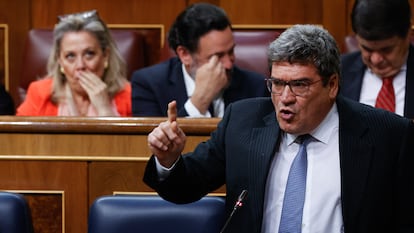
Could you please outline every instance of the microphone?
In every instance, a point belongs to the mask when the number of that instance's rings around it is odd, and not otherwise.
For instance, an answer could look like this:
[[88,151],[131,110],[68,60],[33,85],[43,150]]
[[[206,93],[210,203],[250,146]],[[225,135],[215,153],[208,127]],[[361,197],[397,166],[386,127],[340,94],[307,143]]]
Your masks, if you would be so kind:
[[220,232],[221,233],[223,233],[227,227],[232,218],[232,217],[237,210],[243,206],[243,202],[247,195],[247,190],[243,190],[240,194],[234,206],[232,211],[226,221]]

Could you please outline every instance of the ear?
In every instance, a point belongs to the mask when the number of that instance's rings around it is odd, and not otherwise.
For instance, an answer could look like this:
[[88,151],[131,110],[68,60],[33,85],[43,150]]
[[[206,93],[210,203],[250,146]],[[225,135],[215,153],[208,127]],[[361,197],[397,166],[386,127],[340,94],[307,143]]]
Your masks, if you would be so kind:
[[62,62],[60,58],[57,58],[56,62],[59,67],[62,67]]
[[109,59],[110,53],[110,49],[108,46],[103,52],[103,54],[106,60],[108,61]]
[[188,49],[181,45],[177,47],[176,52],[179,58],[184,65],[187,66],[191,64],[192,64],[192,58],[191,54]]
[[333,99],[335,99],[338,94],[339,88],[339,75],[337,74],[333,74],[330,78],[328,83],[329,91],[329,96]]

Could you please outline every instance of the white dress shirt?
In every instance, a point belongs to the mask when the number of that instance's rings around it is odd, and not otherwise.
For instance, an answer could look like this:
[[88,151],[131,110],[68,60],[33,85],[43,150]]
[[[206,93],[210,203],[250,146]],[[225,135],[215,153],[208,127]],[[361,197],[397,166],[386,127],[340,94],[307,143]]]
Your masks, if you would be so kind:
[[189,116],[188,117],[223,117],[224,113],[224,101],[221,95],[216,98],[213,102],[214,114],[214,116],[211,116],[210,112],[208,111],[204,114],[200,113],[200,112],[193,104],[190,99],[194,91],[195,87],[195,83],[194,79],[190,76],[185,68],[185,64],[182,64],[182,68],[186,90],[188,95],[188,99],[184,105],[184,107],[186,110]]
[[[341,200],[341,180],[339,154],[339,119],[336,104],[335,104],[320,125],[311,134],[315,140],[311,141],[307,147],[308,162],[306,188],[306,193],[302,220],[302,233],[339,233],[343,232],[343,224]],[[277,151],[270,167],[266,186],[263,217],[262,233],[277,233],[279,229],[280,220],[288,174],[293,160],[299,149],[299,144],[294,142],[297,136],[289,134],[283,133],[279,150]]]
[[[379,92],[382,86],[382,79],[371,71],[370,69],[366,69],[363,79],[362,84],[360,98],[359,102],[372,106],[375,106],[376,100]],[[406,64],[404,64],[399,73],[395,76],[393,80],[393,84],[395,95],[396,109],[395,107],[396,114],[403,116],[404,112],[405,98],[406,74]]]

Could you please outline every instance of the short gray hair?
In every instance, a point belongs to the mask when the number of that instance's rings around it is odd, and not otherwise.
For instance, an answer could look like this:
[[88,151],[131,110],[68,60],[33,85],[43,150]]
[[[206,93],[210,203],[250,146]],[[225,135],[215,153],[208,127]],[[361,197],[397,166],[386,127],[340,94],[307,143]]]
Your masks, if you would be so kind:
[[325,86],[332,74],[336,74],[340,75],[340,52],[334,38],[326,30],[319,26],[315,25],[295,25],[285,31],[275,40],[269,45],[268,54],[269,64],[270,68],[273,63],[286,62],[293,64],[296,63],[315,66],[322,79]]

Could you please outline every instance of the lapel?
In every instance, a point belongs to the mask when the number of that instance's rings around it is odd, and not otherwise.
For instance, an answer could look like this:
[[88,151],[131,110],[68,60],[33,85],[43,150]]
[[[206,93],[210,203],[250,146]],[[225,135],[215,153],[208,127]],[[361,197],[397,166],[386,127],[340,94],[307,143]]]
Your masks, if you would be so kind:
[[342,208],[345,230],[354,224],[352,221],[357,218],[366,186],[367,179],[369,174],[373,153],[373,146],[370,139],[372,133],[369,127],[369,122],[365,120],[363,115],[359,114],[355,109],[358,108],[357,104],[345,99],[341,97],[337,97],[337,102],[339,117],[339,145],[341,176],[341,186]]
[[178,58],[172,58],[171,63],[171,71],[169,72],[168,79],[168,88],[165,89],[168,93],[169,98],[167,102],[167,103],[171,101],[172,100],[176,100],[177,102],[177,109],[181,109],[184,105],[188,98],[188,96],[185,85],[183,72],[182,71],[182,64]]
[[226,108],[230,103],[234,102],[240,98],[240,94],[242,91],[240,86],[243,81],[241,76],[240,70],[235,66],[234,65],[231,81],[229,87],[224,90],[223,97],[224,103]]
[[346,96],[356,101],[359,101],[363,78],[364,72],[366,67],[362,61],[361,53],[358,53],[358,56],[352,57],[353,58],[353,62],[351,64],[348,69],[343,70],[344,74],[344,80],[345,78],[348,80],[346,85],[342,88],[347,89],[343,92],[348,94]]
[[414,119],[414,91],[410,91],[414,89],[414,47],[410,44],[409,51],[407,61],[406,80],[405,97],[404,116],[408,118]]
[[260,219],[261,219],[263,212],[263,208],[265,188],[269,167],[275,153],[279,136],[279,127],[276,121],[275,111],[274,111],[263,118],[264,123],[264,127],[257,128],[253,128],[251,136],[252,142],[250,148],[249,154],[254,156],[249,156],[248,172],[249,182],[248,181],[249,189],[249,199],[252,203],[253,218],[254,218],[252,222],[257,223],[261,223]]

